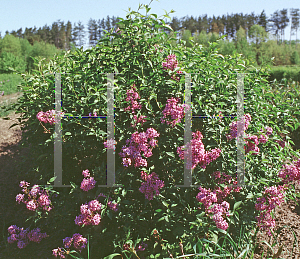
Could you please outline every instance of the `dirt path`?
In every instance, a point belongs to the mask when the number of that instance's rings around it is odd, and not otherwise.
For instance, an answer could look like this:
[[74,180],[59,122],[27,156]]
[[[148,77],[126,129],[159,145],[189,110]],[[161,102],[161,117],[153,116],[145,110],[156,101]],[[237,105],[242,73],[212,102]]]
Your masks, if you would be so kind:
[[[9,129],[10,125],[14,124],[21,115],[13,113],[9,115],[12,120],[6,120],[0,118],[0,202],[0,225],[2,233],[0,239],[0,258],[9,258],[5,256],[10,254],[10,258],[47,258],[45,255],[45,249],[47,249],[47,255],[55,246],[51,248],[51,242],[55,241],[55,237],[39,244],[33,243],[22,250],[17,248],[16,243],[6,245],[7,229],[10,225],[24,226],[25,221],[28,216],[26,209],[22,210],[15,200],[15,196],[22,190],[18,185],[21,180],[29,180],[25,175],[31,168],[30,162],[24,162],[24,157],[30,156],[30,148],[20,149],[19,143],[23,134],[19,126]],[[276,209],[275,216],[276,226],[279,227],[286,225],[294,230],[299,244],[300,236],[300,207],[291,201],[286,204],[282,204],[281,207]],[[295,248],[293,257],[288,256],[287,249],[291,252],[294,240],[292,232],[287,227],[279,237],[279,244],[273,248],[276,254],[280,245],[284,244],[282,255],[278,258],[300,259],[300,254],[299,249]],[[265,240],[269,242],[270,240],[266,235],[258,234],[260,240]],[[254,259],[261,258],[262,250],[258,249]],[[296,191],[300,192],[300,185],[296,183]],[[35,253],[34,257],[28,256],[28,251]],[[263,244],[263,250],[267,251],[267,246]],[[298,201],[300,205],[300,199]]]

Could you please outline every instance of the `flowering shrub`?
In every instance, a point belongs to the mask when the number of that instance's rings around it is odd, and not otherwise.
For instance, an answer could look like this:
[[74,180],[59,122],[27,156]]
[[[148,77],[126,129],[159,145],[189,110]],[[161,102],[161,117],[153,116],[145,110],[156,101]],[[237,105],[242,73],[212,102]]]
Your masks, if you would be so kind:
[[97,225],[100,223],[101,217],[97,212],[101,212],[101,202],[100,204],[98,200],[93,200],[88,203],[81,205],[80,209],[81,215],[77,216],[74,223],[80,226],[85,225]]
[[50,211],[52,208],[51,200],[49,199],[49,195],[48,190],[43,189],[37,185],[35,185],[29,190],[30,183],[23,181],[21,181],[19,186],[24,189],[21,191],[25,194],[19,194],[16,196],[16,200],[20,205],[20,201],[21,202],[25,203],[28,210],[35,211],[41,209],[45,210],[46,211]]
[[70,254],[70,249],[72,246],[72,244],[74,248],[80,252],[85,248],[86,248],[87,243],[87,239],[78,233],[74,233],[71,239],[71,237],[66,237],[64,240],[63,238],[64,248],[60,248],[54,249],[52,250],[53,254],[55,257],[60,256],[60,258],[66,258],[65,255]]
[[139,167],[142,166],[147,167],[147,163],[146,159],[143,159],[140,153],[142,151],[144,152],[144,156],[148,158],[148,157],[152,156],[152,150],[157,144],[157,140],[153,139],[156,137],[160,137],[156,130],[152,128],[148,128],[146,132],[142,132],[140,133],[136,132],[132,134],[131,140],[127,140],[126,143],[130,147],[123,146],[122,148],[122,152],[119,153],[120,156],[123,157],[123,165],[127,167],[131,165],[133,162],[135,167]]
[[[169,126],[170,125],[170,123],[173,128],[176,124],[181,122],[181,120],[183,117],[184,116],[183,107],[176,106],[177,104],[180,100],[179,98],[176,99],[172,97],[172,98],[167,100],[167,104],[163,112],[164,117],[162,118],[161,117],[161,122],[164,123],[166,122]],[[173,120],[172,122],[168,121],[167,122],[164,118],[167,118],[168,115],[170,115],[172,120]]]
[[[255,199],[263,195],[264,186],[279,186],[287,173],[277,174],[282,168],[286,155],[300,156],[291,147],[287,137],[283,149],[278,149],[282,133],[288,134],[289,125],[297,120],[288,113],[283,118],[276,115],[281,110],[272,103],[273,94],[263,95],[263,91],[270,91],[270,87],[265,82],[266,71],[260,70],[253,74],[246,74],[244,80],[245,94],[244,109],[246,113],[244,120],[246,133],[245,140],[245,182],[246,186],[236,186],[236,143],[238,123],[229,118],[229,114],[235,114],[236,72],[244,73],[249,63],[240,56],[224,57],[217,52],[217,44],[212,44],[205,50],[196,45],[189,49],[181,42],[173,47],[164,32],[157,30],[169,28],[153,15],[142,17],[136,13],[137,18],[119,21],[120,30],[111,32],[94,48],[86,51],[78,50],[54,58],[52,65],[41,65],[41,72],[62,72],[61,79],[63,83],[63,108],[65,116],[85,114],[96,110],[101,116],[107,114],[107,76],[99,73],[118,72],[114,75],[115,101],[115,139],[105,139],[107,124],[99,118],[62,118],[62,133],[66,141],[63,146],[63,179],[66,184],[71,183],[71,192],[61,192],[62,197],[47,219],[60,229],[65,225],[84,234],[90,234],[91,257],[105,257],[114,253],[135,253],[146,258],[157,256],[179,256],[178,243],[185,247],[185,253],[195,253],[193,248],[203,234],[211,234],[210,240],[230,234],[235,242],[244,221],[247,233],[271,219],[266,215],[257,221],[255,217],[261,212],[255,208]],[[53,176],[53,137],[43,133],[36,112],[52,109],[52,102],[45,97],[53,93],[54,76],[49,75],[42,88],[35,85],[42,77],[42,73],[25,82],[26,90],[19,103],[19,111],[24,113],[22,120],[26,119],[24,137],[37,148],[33,154],[44,180]],[[193,115],[206,115],[206,119],[193,119],[192,130],[193,139],[185,147],[183,116],[187,104],[181,104],[185,98],[185,75],[192,73],[192,102],[191,109]],[[97,187],[96,182],[106,182],[107,149],[115,149],[115,182],[118,186],[107,188]],[[187,168],[191,169],[194,185],[189,188],[177,187],[184,179],[184,150],[190,147],[192,152]],[[223,114],[222,120],[215,120],[210,117],[216,113]],[[37,91],[41,98],[34,100],[30,94]],[[60,247],[54,254],[62,256],[65,251]],[[297,179],[299,170],[294,168],[292,178]],[[227,244],[225,248],[234,253],[232,246]],[[71,239],[67,237],[65,244],[69,248]],[[261,164],[273,164],[271,169]],[[86,168],[94,173],[92,178]],[[287,196],[292,189],[286,189]],[[55,129],[50,123],[49,130]],[[146,245],[139,248],[143,241]]]
[[89,190],[94,188],[96,183],[96,180],[95,182],[94,177],[90,177],[89,171],[87,170],[86,170],[82,172],[83,176],[85,177],[81,183],[81,187],[80,188],[85,191],[89,191]]
[[142,183],[141,187],[139,188],[140,192],[144,193],[146,198],[146,199],[151,200],[153,199],[153,191],[155,195],[159,195],[159,189],[163,187],[164,187],[164,182],[160,180],[154,172],[153,173],[149,175],[146,173],[142,171],[141,174],[141,178],[147,182]]
[[[186,149],[189,150],[189,146],[192,145],[192,153],[193,151],[192,158],[192,166],[191,164],[187,164],[187,168],[190,169],[194,169],[198,164],[203,168],[205,169],[208,164],[219,157],[221,150],[222,149],[217,148],[209,152],[205,151],[204,146],[201,140],[203,137],[202,133],[198,131],[196,133],[192,133],[194,139],[191,142]],[[183,146],[177,148],[177,154],[178,152],[180,158],[184,160],[184,155]],[[189,154],[188,150],[187,153]]]
[[275,221],[272,217],[270,213],[271,211],[275,209],[276,205],[280,206],[280,204],[284,202],[284,197],[285,193],[286,192],[282,193],[287,186],[272,186],[268,188],[266,186],[265,189],[264,194],[263,192],[264,197],[260,198],[258,198],[255,207],[257,210],[261,211],[260,215],[256,217],[258,221],[258,225],[261,230],[266,230],[269,236],[272,236],[271,231],[274,229],[275,225]]
[[[50,110],[46,112],[40,111],[36,116],[38,120],[45,123],[49,123],[51,125],[55,124],[56,120],[55,119],[56,114],[55,110]],[[62,111],[61,116],[65,115],[64,114]]]
[[34,229],[30,231],[29,232],[29,228],[26,229],[17,227],[16,225],[12,225],[8,228],[8,232],[10,235],[7,239],[8,243],[12,243],[17,242],[17,246],[21,249],[25,247],[29,244],[30,241],[38,243],[44,238],[48,237],[49,236],[45,233],[41,233],[39,228]]

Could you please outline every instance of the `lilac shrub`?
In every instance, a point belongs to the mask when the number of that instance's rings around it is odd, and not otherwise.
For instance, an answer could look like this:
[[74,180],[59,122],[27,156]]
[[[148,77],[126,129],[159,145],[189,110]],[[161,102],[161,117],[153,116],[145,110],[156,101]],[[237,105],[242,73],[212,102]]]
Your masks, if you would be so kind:
[[65,255],[70,254],[70,250],[72,246],[74,248],[77,250],[81,253],[81,251],[85,248],[86,248],[87,243],[87,239],[82,236],[82,235],[78,233],[74,233],[72,237],[67,237],[63,239],[64,248],[60,248],[54,249],[52,250],[53,254],[55,257],[66,258]]
[[29,243],[30,241],[38,243],[40,243],[42,239],[47,237],[49,236],[45,233],[41,233],[40,230],[41,232],[40,228],[36,228],[30,231],[29,232],[29,228],[26,229],[17,227],[16,225],[12,225],[8,228],[8,232],[10,235],[7,239],[8,243],[12,243],[17,242],[17,246],[21,249],[26,247]]
[[96,180],[95,182],[94,177],[91,177],[89,173],[89,170],[84,170],[82,173],[82,174],[84,177],[84,178],[81,183],[81,187],[80,188],[85,191],[87,192],[88,191],[94,188],[96,183]]
[[153,199],[153,195],[159,195],[159,189],[164,187],[164,182],[160,180],[159,179],[155,172],[149,175],[143,171],[141,171],[141,179],[145,180],[144,181],[139,189],[140,192],[145,194],[145,198],[149,200],[151,200]]
[[80,226],[85,225],[97,225],[100,223],[101,219],[101,217],[99,213],[101,213],[102,204],[97,200],[93,200],[89,202],[81,205],[80,210],[81,214],[78,216],[76,216],[75,223],[75,224]]
[[16,197],[16,201],[20,204],[21,202],[25,204],[28,210],[35,211],[41,209],[42,209],[49,212],[53,207],[52,206],[50,198],[49,200],[49,195],[48,190],[43,189],[37,185],[35,185],[30,189],[29,190],[30,183],[23,181],[21,181],[19,186],[24,189],[21,191],[25,194],[18,194]]

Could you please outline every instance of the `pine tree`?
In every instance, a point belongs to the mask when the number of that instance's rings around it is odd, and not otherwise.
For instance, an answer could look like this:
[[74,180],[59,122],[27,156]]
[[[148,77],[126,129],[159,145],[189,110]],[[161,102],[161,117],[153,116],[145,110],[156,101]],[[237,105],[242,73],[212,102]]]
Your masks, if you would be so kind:
[[290,12],[291,20],[291,32],[292,30],[296,32],[296,45],[297,43],[297,31],[299,27],[300,23],[300,13],[298,7],[297,9],[293,9],[293,7]]
[[71,49],[72,37],[72,24],[69,20],[66,26],[66,46],[67,50],[70,50]]
[[17,37],[22,38],[23,38],[22,29],[21,27],[18,31],[17,29]]
[[89,42],[90,47],[93,46],[95,46],[97,42],[97,34],[98,26],[96,20],[92,19],[90,19],[88,23]]
[[264,9],[259,16],[258,25],[262,26],[265,30],[267,32],[268,32],[267,23],[268,25],[267,17],[265,11]]
[[280,11],[280,26],[282,41],[284,41],[284,31],[288,24],[289,20],[288,16],[287,15],[287,9],[284,9]]
[[275,34],[277,38],[277,44],[278,42],[278,33],[281,28],[281,18],[278,10],[272,14],[271,13],[271,17],[268,21],[272,22],[271,26],[271,30],[276,32],[275,33]]
[[169,24],[174,31],[176,32],[180,30],[181,26],[180,21],[177,17],[173,17],[170,23]]
[[107,17],[105,23],[105,27],[108,32],[110,32],[110,31],[112,27],[111,26],[110,18],[107,14]]
[[84,45],[85,41],[84,39],[85,35],[84,25],[83,25],[80,20],[77,25],[74,26],[73,37],[76,47],[82,47]]
[[59,39],[58,46],[61,50],[62,49],[66,50],[66,34],[64,22],[60,22],[59,35],[58,41]]

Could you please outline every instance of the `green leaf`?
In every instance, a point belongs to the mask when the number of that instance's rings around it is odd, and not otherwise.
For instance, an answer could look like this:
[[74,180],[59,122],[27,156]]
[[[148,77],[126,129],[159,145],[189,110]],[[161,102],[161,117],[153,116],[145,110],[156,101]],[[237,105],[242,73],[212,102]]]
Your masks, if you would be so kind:
[[233,211],[234,211],[244,202],[241,201],[239,201],[235,203],[234,206]]
[[48,180],[49,183],[54,182],[57,177],[57,176],[50,178],[49,182]]
[[249,193],[246,198],[246,199],[250,199],[254,197],[252,193]]
[[113,254],[112,254],[108,256],[104,257],[104,259],[111,259],[117,256],[123,256],[121,254],[115,253]]
[[173,152],[166,152],[166,154],[174,158],[175,158],[175,156]]
[[168,208],[169,204],[167,202],[163,201],[162,200],[163,205]]

